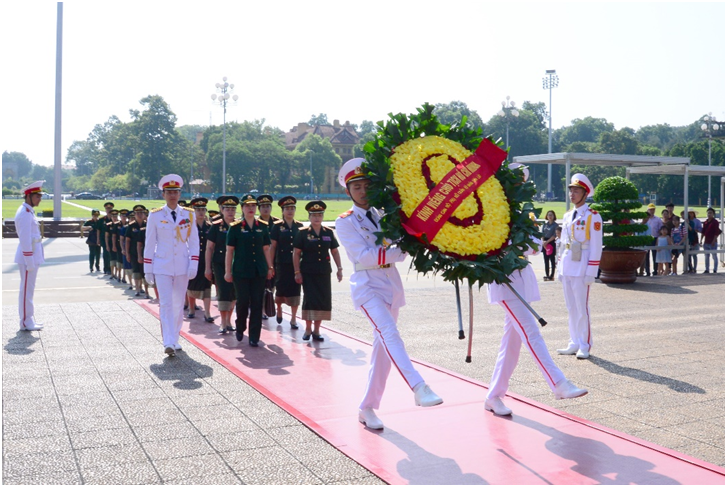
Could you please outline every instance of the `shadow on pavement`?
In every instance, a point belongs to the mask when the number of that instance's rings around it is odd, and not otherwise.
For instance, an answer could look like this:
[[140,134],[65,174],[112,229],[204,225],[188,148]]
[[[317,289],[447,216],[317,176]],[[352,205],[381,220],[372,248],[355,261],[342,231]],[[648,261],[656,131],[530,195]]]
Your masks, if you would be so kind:
[[30,347],[36,343],[40,338],[30,332],[17,330],[15,337],[11,338],[4,347],[5,351],[9,354],[14,355],[28,355],[36,351]]
[[201,379],[212,377],[213,373],[213,369],[206,365],[202,364],[191,358],[184,351],[180,350],[176,352],[176,357],[166,357],[162,364],[152,364],[150,367],[151,372],[160,380],[169,380],[174,381],[173,386],[178,389],[189,390],[200,389],[203,385]]
[[590,360],[593,364],[598,366],[609,372],[620,375],[647,382],[664,385],[677,392],[684,393],[689,393],[706,394],[705,390],[699,387],[686,382],[648,372],[634,368],[622,366],[595,356],[591,355]]

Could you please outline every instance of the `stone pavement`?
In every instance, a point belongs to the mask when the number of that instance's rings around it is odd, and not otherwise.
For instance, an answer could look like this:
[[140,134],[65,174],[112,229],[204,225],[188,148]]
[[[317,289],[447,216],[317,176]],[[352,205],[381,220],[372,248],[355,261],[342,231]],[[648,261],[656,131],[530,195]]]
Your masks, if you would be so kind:
[[[97,276],[86,275],[85,247],[79,239],[45,241],[49,264],[41,269],[36,316],[47,325],[43,332],[17,332],[17,268],[11,263],[17,240],[3,240],[3,482],[13,484],[133,483],[266,484],[382,483],[378,479],[319,438],[307,428],[187,342],[174,361],[163,357],[158,321],[131,301],[124,287],[111,285]],[[632,286],[596,285],[591,293],[595,344],[591,360],[555,356],[556,362],[575,383],[591,390],[586,397],[569,402],[555,401],[529,356],[524,353],[512,379],[512,391],[586,419],[724,467],[725,273],[714,274],[642,279]],[[408,304],[400,315],[402,335],[414,357],[488,383],[499,343],[503,318],[499,307],[486,305],[485,295],[475,290],[475,325],[473,363],[465,364],[466,342],[457,340],[453,286],[437,280],[410,275],[405,280]],[[541,283],[542,300],[534,307],[550,323],[542,330],[551,351],[565,344],[567,332],[561,287],[556,283]],[[352,307],[345,283],[334,285],[334,320],[331,327],[370,341],[370,326]],[[542,276],[542,259],[532,260],[537,274]]]

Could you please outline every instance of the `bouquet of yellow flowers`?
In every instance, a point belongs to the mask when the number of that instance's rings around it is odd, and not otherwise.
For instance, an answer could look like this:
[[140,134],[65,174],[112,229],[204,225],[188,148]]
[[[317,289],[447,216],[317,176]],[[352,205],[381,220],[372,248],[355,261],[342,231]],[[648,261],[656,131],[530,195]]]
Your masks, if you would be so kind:
[[522,171],[502,164],[507,154],[491,137],[482,137],[482,130],[472,128],[464,117],[460,124],[446,125],[439,123],[430,104],[425,104],[413,115],[389,114],[390,120],[378,123],[378,131],[374,139],[364,146],[366,162],[361,167],[371,179],[368,196],[371,206],[383,208],[385,212],[378,235],[381,242],[398,242],[399,247],[413,256],[413,267],[420,273],[441,272],[446,281],[468,279],[470,284],[509,283],[508,275],[526,266],[528,261],[520,258],[527,249],[535,245],[531,237],[540,235],[529,217],[530,212],[537,212],[531,202],[536,190],[532,182],[523,180]]

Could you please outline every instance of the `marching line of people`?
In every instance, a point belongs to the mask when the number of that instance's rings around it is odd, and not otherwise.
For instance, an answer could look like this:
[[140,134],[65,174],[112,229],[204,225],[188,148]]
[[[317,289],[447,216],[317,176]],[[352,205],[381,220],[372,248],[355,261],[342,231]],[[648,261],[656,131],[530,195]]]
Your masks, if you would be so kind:
[[[210,306],[212,285],[216,286],[220,335],[234,331],[239,342],[247,331],[249,346],[258,347],[263,320],[273,316],[282,324],[283,305],[291,308],[290,329],[299,329],[296,319],[300,305],[305,326],[303,340],[324,341],[319,329],[322,321],[332,319],[331,279],[335,262],[337,281],[344,279],[339,249],[341,245],[354,268],[349,280],[353,304],[372,326],[373,344],[368,378],[358,410],[358,420],[371,430],[385,427],[377,414],[392,365],[412,390],[415,406],[432,407],[444,401],[428,386],[410,358],[398,329],[399,309],[405,305],[405,291],[396,264],[408,257],[395,243],[376,243],[383,211],[368,205],[369,180],[361,168],[364,158],[348,160],[339,170],[339,181],[353,205],[336,219],[336,232],[322,225],[326,203],[313,200],[306,205],[310,225],[295,220],[296,198],[287,195],[278,201],[283,219],[271,217],[271,195],[220,196],[216,201],[221,211],[210,219],[206,198],[196,197],[187,205],[179,201],[184,180],[173,173],[158,181],[166,204],[149,212],[140,203],[130,212],[115,210],[111,201],[104,205],[107,214],[102,220],[97,209],[83,227],[88,232],[89,270],[100,272],[100,254],[111,278],[123,282],[128,278],[139,297],[157,286],[164,352],[172,357],[180,349],[179,336],[186,306],[188,319],[194,319],[197,299],[203,301],[204,322],[215,323]],[[539,244],[546,255],[546,280],[561,280],[567,309],[570,340],[557,354],[589,358],[593,345],[589,295],[598,271],[602,245],[602,218],[585,203],[594,187],[584,174],[575,174],[568,187],[573,209],[564,216],[562,230],[555,222],[555,215],[547,214],[548,228]],[[503,401],[522,346],[527,348],[557,399],[578,398],[588,393],[568,380],[549,354],[537,322],[525,304],[504,285],[488,285],[488,300],[505,310],[504,333],[484,407],[498,416],[513,414]],[[15,257],[21,271],[20,326],[22,330],[37,330],[43,327],[34,321],[32,297],[37,268],[44,260],[39,230],[33,211],[41,199],[42,180],[25,188],[26,200],[15,215],[20,243]],[[531,265],[510,275],[511,284],[527,303],[540,300],[537,281]],[[275,299],[264,306],[266,290],[276,288]],[[236,219],[236,206],[241,205],[242,216]],[[522,166],[525,181],[529,171]],[[237,311],[233,326],[232,310]]]

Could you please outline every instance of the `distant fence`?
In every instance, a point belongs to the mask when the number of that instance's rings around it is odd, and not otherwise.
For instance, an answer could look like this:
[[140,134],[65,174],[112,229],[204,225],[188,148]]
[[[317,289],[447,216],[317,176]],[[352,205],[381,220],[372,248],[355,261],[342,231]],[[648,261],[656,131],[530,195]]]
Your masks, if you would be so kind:
[[[45,238],[78,238],[84,236],[81,228],[87,219],[68,219],[58,220],[38,218],[40,227],[41,235]],[[17,234],[14,221],[9,219],[2,222],[2,238],[17,238]]]

